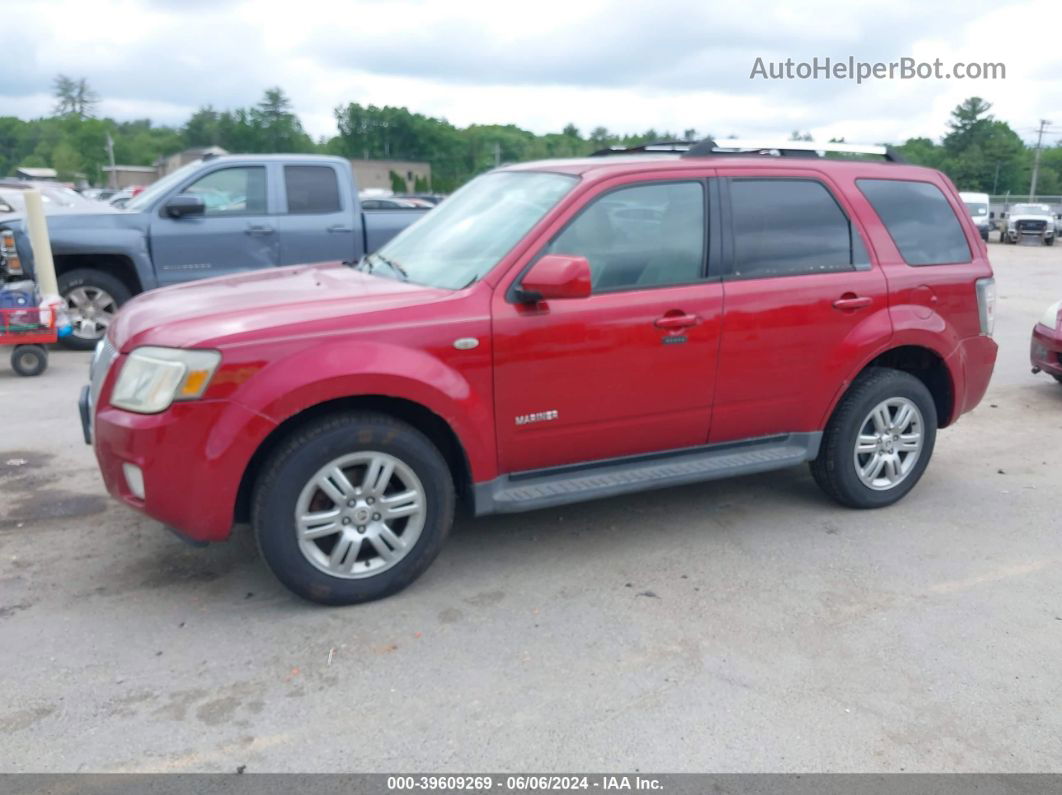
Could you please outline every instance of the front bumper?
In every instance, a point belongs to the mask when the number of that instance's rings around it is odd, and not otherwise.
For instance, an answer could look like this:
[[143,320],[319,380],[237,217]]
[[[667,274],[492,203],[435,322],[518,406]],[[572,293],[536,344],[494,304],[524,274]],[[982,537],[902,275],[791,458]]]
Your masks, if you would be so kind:
[[[123,503],[159,521],[187,539],[197,542],[225,540],[232,528],[239,486],[254,451],[276,424],[239,404],[223,400],[202,400],[176,403],[162,413],[151,415],[138,414],[104,405],[95,412],[94,424],[88,394],[83,390],[79,403],[85,440],[92,439],[99,467],[108,492]],[[122,470],[127,462],[142,470],[144,498],[134,495]]]
[[1033,329],[1030,346],[1030,358],[1034,372],[1046,372],[1053,375],[1062,377],[1062,330],[1050,328],[1038,323]]

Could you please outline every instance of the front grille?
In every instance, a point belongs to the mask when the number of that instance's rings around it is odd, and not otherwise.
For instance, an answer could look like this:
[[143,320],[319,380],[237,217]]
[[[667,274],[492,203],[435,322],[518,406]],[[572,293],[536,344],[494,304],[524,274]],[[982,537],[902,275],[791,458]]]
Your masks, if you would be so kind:
[[1020,220],[1016,222],[1016,228],[1021,232],[1034,232],[1038,233],[1043,232],[1046,226],[1046,220]]

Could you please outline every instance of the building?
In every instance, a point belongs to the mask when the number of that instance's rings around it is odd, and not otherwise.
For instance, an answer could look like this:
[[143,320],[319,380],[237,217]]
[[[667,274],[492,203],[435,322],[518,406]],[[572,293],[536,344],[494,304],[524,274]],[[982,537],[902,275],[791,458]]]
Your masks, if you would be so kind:
[[230,154],[224,148],[217,146],[211,146],[187,149],[156,161],[157,176],[164,176],[192,162],[202,159],[206,156],[218,156]]
[[396,174],[405,184],[404,192],[413,192],[416,188],[416,183],[419,179],[427,190],[431,191],[431,163],[416,161],[351,159],[351,163],[359,190],[376,189],[393,190],[392,173]]
[[141,166],[117,165],[113,167],[105,165],[102,169],[105,176],[105,182],[107,186],[120,189],[137,186],[146,186],[157,180],[159,175],[155,166]]
[[20,167],[16,169],[16,177],[27,181],[42,180],[53,181],[57,179],[58,175],[56,170],[52,168],[40,167]]

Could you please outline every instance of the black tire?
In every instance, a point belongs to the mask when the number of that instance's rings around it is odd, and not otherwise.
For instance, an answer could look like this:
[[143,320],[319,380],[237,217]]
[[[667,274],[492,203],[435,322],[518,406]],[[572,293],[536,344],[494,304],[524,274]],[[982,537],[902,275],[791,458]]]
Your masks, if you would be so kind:
[[1052,237],[1046,238],[1044,242],[1045,242],[1045,245],[1049,246],[1053,246],[1054,244],[1055,239],[1052,235]]
[[[934,447],[938,419],[934,401],[925,384],[910,374],[889,368],[869,368],[853,383],[836,408],[824,433],[818,457],[810,465],[813,478],[826,494],[844,506],[862,509],[883,507],[894,503],[907,494],[918,482],[930,460]],[[855,453],[856,438],[871,411],[881,402],[893,398],[906,398],[915,404],[922,416],[923,432],[922,447],[908,474],[894,486],[884,490],[875,490],[864,484],[856,472]]]
[[13,348],[11,359],[11,366],[18,375],[28,377],[40,375],[47,369],[48,357],[47,349],[40,345],[18,345]]
[[[290,590],[308,600],[326,605],[347,605],[379,599],[402,590],[424,572],[437,555],[452,526],[456,495],[451,472],[439,451],[419,430],[385,415],[370,413],[342,413],[325,417],[295,430],[267,459],[255,486],[251,516],[260,552],[275,576]],[[369,451],[386,454],[408,466],[420,481],[425,495],[424,523],[414,544],[397,563],[375,575],[349,580],[321,570],[305,556],[297,539],[295,513],[301,491],[324,466],[346,455]]]
[[[109,295],[118,308],[132,298],[132,292],[121,280],[106,272],[90,268],[79,268],[61,274],[58,278],[58,285],[61,296],[67,301],[67,305],[72,314],[76,311],[69,300],[70,293],[79,288],[101,291]],[[59,339],[60,344],[67,348],[75,350],[92,350],[103,333],[93,337],[85,336],[76,323],[74,332]]]

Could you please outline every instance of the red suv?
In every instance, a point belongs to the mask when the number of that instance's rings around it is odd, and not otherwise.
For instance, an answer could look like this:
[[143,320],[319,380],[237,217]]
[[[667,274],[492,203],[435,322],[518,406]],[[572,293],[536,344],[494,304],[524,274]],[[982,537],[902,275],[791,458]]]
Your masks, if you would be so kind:
[[[441,548],[460,500],[476,515],[518,511],[808,463],[815,480],[833,499],[857,509],[893,504],[915,486],[929,462],[937,432],[981,401],[997,354],[992,338],[994,284],[986,250],[951,182],[937,171],[901,164],[884,149],[831,145],[844,159],[816,156],[824,145],[705,141],[681,151],[645,151],[515,165],[480,176],[362,262],[277,268],[152,291],[126,304],[97,350],[80,407],[109,492],[195,542],[224,541],[234,522],[250,521],[267,564],[291,590],[330,605],[360,602],[399,591],[425,570]],[[852,152],[885,155],[878,163]]]

